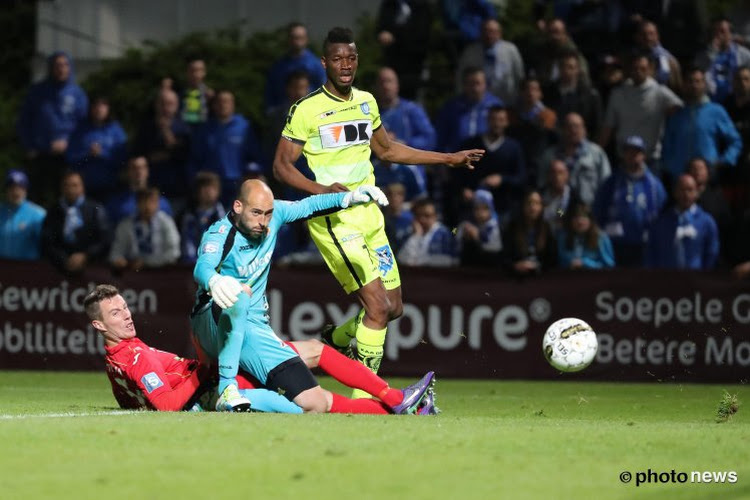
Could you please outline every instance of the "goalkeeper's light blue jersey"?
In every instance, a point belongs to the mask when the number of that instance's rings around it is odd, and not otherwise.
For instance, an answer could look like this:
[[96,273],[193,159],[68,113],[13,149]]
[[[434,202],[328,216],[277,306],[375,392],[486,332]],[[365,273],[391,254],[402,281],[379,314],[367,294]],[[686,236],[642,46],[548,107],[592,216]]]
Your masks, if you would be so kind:
[[208,282],[216,274],[234,277],[241,283],[250,286],[252,290],[250,314],[254,319],[267,314],[268,307],[265,295],[271,260],[277,238],[278,230],[283,224],[320,215],[340,208],[343,199],[347,193],[333,193],[312,196],[296,202],[274,200],[273,211],[266,236],[261,239],[247,238],[234,224],[234,212],[230,211],[226,216],[209,227],[202,237],[194,270],[194,279],[199,284],[193,314],[200,312],[211,304]]

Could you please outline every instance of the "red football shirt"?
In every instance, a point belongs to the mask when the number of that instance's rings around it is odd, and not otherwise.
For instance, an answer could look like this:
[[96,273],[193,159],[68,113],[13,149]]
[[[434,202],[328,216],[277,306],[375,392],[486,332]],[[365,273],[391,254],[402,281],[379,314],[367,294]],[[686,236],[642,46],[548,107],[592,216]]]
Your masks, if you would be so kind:
[[130,409],[150,409],[164,411],[180,411],[199,387],[208,370],[202,369],[198,361],[179,357],[174,354],[149,347],[137,338],[122,341],[114,347],[105,347],[106,353],[105,357],[107,372],[113,389],[113,393],[121,408]]

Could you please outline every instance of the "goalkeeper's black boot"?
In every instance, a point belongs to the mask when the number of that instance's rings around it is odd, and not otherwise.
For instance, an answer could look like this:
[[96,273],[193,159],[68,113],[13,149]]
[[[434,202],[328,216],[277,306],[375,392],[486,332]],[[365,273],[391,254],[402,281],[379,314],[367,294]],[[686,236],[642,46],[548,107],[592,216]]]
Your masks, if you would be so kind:
[[345,346],[339,346],[334,343],[333,338],[333,333],[337,325],[331,324],[326,324],[323,328],[319,333],[321,342],[328,346],[349,357],[353,359],[354,355],[353,351],[349,345]]

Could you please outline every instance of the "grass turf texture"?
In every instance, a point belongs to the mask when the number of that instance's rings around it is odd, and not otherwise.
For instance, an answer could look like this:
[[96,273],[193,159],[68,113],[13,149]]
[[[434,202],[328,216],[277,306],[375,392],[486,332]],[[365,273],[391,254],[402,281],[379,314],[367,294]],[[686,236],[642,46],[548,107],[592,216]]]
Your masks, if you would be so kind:
[[[76,373],[0,372],[0,498],[269,498],[330,499],[406,498],[491,499],[499,498],[656,499],[750,499],[750,413],[741,409],[728,423],[715,423],[717,407],[725,389],[742,401],[750,401],[749,386],[556,382],[517,382],[437,380],[438,403],[444,413],[436,417],[248,414],[118,412],[104,373]],[[635,485],[636,473],[650,470],[657,472],[688,472],[688,483]],[[736,471],[738,479],[734,484],[690,484],[690,471]],[[620,483],[621,471],[633,474],[630,484]],[[323,385],[334,390],[343,390],[335,382],[323,378]]]

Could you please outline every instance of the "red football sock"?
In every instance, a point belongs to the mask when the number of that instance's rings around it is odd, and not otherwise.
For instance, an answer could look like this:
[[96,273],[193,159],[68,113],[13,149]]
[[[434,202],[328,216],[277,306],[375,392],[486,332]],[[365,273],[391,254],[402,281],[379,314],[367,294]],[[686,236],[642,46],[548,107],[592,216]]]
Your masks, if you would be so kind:
[[390,388],[386,382],[362,364],[345,356],[329,346],[324,345],[319,362],[319,367],[324,371],[346,386],[362,390],[391,406],[395,406],[403,402],[403,393],[399,390]]
[[330,413],[368,414],[387,414],[391,413],[383,403],[379,401],[371,399],[350,399],[332,392],[333,400],[331,407]]

